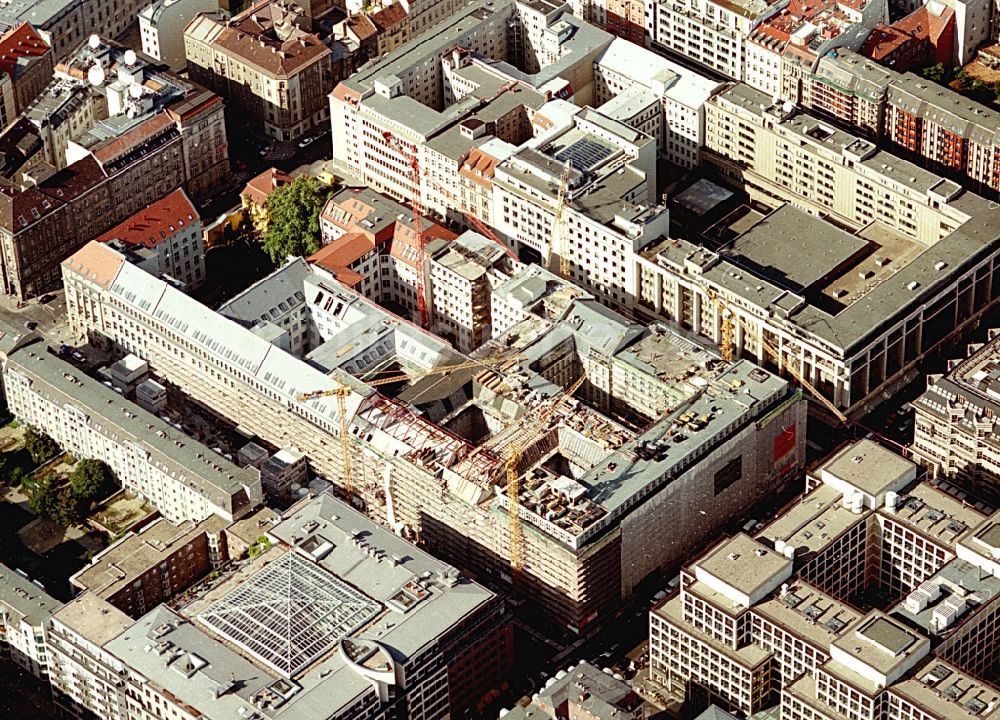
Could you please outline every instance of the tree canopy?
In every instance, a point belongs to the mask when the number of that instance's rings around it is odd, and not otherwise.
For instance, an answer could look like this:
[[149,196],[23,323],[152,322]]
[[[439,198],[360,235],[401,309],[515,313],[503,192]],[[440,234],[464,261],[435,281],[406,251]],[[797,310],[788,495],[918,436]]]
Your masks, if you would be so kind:
[[301,176],[286,185],[280,186],[271,192],[267,199],[268,221],[263,240],[264,249],[275,264],[281,265],[289,255],[306,256],[318,251],[320,244],[319,216],[327,197],[327,189],[316,178]]
[[65,527],[77,523],[83,516],[83,510],[80,503],[68,487],[58,485],[52,474],[47,474],[41,477],[34,477],[24,483],[24,489],[28,499],[29,507],[41,517],[49,519]]
[[37,464],[41,464],[49,460],[59,453],[60,448],[50,436],[30,426],[26,430],[24,438],[25,442],[25,447],[28,451],[33,462]]
[[103,461],[88,458],[79,461],[69,476],[69,483],[71,491],[74,497],[88,504],[93,501],[98,499],[110,489],[112,482],[112,475],[109,467]]

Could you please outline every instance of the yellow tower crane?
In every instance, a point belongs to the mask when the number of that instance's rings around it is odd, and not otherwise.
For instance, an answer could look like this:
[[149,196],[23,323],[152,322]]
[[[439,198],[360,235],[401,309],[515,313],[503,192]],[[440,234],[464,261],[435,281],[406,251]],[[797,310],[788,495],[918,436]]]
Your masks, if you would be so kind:
[[741,317],[733,311],[717,292],[706,286],[702,287],[718,309],[720,317],[720,356],[729,363],[735,358],[735,323],[739,323],[745,335],[757,340],[765,351],[774,356],[779,373],[784,369],[796,380],[798,384],[807,390],[844,425],[849,424],[849,419],[836,405],[807,380],[793,363],[784,364],[783,353]]
[[568,236],[563,226],[563,220],[565,207],[572,167],[571,163],[568,159],[560,176],[557,197],[557,202],[553,216],[552,229],[552,234],[549,245],[549,256],[546,263],[547,268],[551,268],[553,248],[558,248],[559,258],[558,272],[561,277],[567,278],[570,273],[568,242]]
[[[337,388],[300,393],[295,398],[300,402],[329,397],[335,397],[337,402],[344,492],[349,503],[353,496],[353,486],[346,406],[346,399],[352,392],[351,388],[341,384]],[[375,387],[400,382],[416,380],[421,378],[473,367],[491,367],[509,361],[524,359],[526,355],[507,355],[502,357],[473,360],[451,365],[442,366],[412,373],[404,373],[363,382],[368,386]]]
[[577,391],[587,377],[585,373],[570,386],[545,410],[530,423],[528,432],[521,434],[524,439],[512,441],[509,446],[509,454],[503,466],[507,487],[509,522],[509,551],[512,588],[516,588],[523,565],[523,538],[519,508],[520,475],[518,467],[526,449],[542,430],[547,422],[559,407]]

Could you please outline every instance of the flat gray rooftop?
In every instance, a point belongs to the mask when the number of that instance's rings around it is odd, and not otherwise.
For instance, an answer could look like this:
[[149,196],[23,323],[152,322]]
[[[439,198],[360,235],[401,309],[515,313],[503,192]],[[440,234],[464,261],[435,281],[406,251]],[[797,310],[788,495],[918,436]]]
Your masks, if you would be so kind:
[[[637,495],[645,497],[660,489],[670,481],[672,470],[694,454],[703,453],[706,447],[712,447],[724,433],[728,436],[737,428],[768,412],[789,396],[788,382],[746,361],[738,361],[720,375],[705,392],[687,404],[683,404],[621,449],[626,455],[611,468],[603,463],[593,468],[580,478],[578,482],[590,488],[590,498],[612,513]],[[680,417],[691,412],[697,418],[705,418],[704,424],[697,430],[689,423],[682,423]],[[640,445],[650,450],[649,459],[644,459],[636,454]],[[635,453],[635,459],[627,459]]]
[[[18,349],[9,355],[8,366],[34,382],[33,390],[61,404],[69,403],[86,411],[90,422],[114,426],[120,435],[119,442],[124,443],[128,441],[144,446],[154,453],[159,463],[173,466],[183,473],[218,507],[230,509],[234,515],[250,509],[251,499],[244,488],[259,480],[256,471],[239,468],[218,454],[167,424],[161,419],[128,400],[49,351],[41,342]],[[106,426],[104,432],[110,435],[112,430]]]
[[696,567],[724,582],[738,591],[750,595],[763,585],[767,584],[774,577],[789,570],[793,562],[773,549],[743,533],[739,533],[727,541],[720,544],[710,553],[697,561]]
[[734,196],[733,192],[704,178],[702,178],[680,193],[673,197],[673,201],[684,209],[699,215],[703,215]]
[[[31,626],[39,627],[63,605],[30,581],[5,565],[0,564],[0,606],[5,606],[12,619],[19,619]],[[21,633],[20,629],[9,618],[7,633]]]
[[927,605],[922,611],[914,612],[907,607],[905,598],[892,608],[891,615],[903,618],[913,625],[922,629],[925,634],[936,635],[941,633],[934,620],[934,614],[944,600],[949,597],[964,598],[968,608],[963,614],[971,614],[975,609],[1000,593],[1000,578],[986,574],[979,568],[964,560],[955,557],[921,585],[935,585],[941,589],[941,596]]
[[882,617],[874,617],[857,629],[857,633],[865,637],[873,643],[885,649],[894,655],[902,653],[916,642],[917,637],[902,627]]
[[870,495],[877,496],[886,489],[897,485],[907,476],[915,476],[916,465],[908,460],[869,439],[863,439],[844,448],[819,468],[820,473],[827,473]]
[[742,268],[748,270],[796,293],[801,293],[825,278],[836,274],[863,253],[868,246],[868,242],[810,214],[787,204],[778,208],[737,238],[720,253]]

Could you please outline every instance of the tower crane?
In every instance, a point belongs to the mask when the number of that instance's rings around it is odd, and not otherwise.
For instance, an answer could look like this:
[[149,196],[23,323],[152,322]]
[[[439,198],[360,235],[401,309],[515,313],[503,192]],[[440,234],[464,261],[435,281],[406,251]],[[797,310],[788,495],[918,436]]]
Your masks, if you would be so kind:
[[556,207],[554,213],[552,225],[552,234],[549,245],[549,255],[546,263],[547,267],[551,267],[553,248],[557,246],[559,255],[559,275],[564,278],[568,278],[570,271],[568,252],[568,238],[563,225],[563,219],[570,177],[572,169],[571,161],[567,159],[559,180]]
[[[337,388],[300,393],[295,398],[300,402],[335,396],[337,402],[344,492],[349,503],[353,495],[353,486],[346,406],[346,399],[352,392],[350,387],[339,383]],[[489,367],[509,361],[525,359],[525,355],[514,354],[495,358],[487,358],[438,367],[412,373],[404,373],[364,382],[369,386],[376,387],[404,381],[408,381],[472,367]]]
[[527,431],[521,435],[523,439],[513,439],[509,445],[509,454],[503,465],[507,488],[509,532],[509,548],[511,579],[512,587],[516,587],[523,564],[523,537],[521,525],[519,496],[520,486],[520,475],[518,467],[526,449],[542,430],[547,422],[559,407],[577,391],[587,377],[585,373],[570,386],[545,410],[529,423]]
[[412,216],[416,243],[417,257],[416,302],[422,328],[426,329],[430,328],[430,314],[427,290],[427,267],[424,238],[422,198],[420,177],[421,173],[416,151],[405,148],[390,132],[386,131],[383,136],[387,144],[404,158],[410,170],[410,178],[413,185],[413,194],[411,198]]
[[719,311],[721,323],[720,330],[720,356],[729,363],[735,356],[735,322],[739,324],[745,334],[758,341],[764,350],[775,357],[779,373],[784,369],[804,388],[809,392],[844,425],[850,424],[849,419],[837,406],[808,381],[793,363],[784,364],[782,352],[747,322],[730,308],[723,298],[714,289],[702,284],[703,289]]

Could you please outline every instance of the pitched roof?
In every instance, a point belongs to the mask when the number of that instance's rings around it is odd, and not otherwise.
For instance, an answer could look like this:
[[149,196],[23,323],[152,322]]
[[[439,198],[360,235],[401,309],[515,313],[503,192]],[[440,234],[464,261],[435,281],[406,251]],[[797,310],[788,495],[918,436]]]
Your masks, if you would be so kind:
[[264,205],[270,193],[278,187],[292,182],[294,178],[277,168],[271,167],[249,181],[241,193],[241,197],[245,197],[258,206]]
[[407,14],[404,8],[398,3],[393,3],[370,15],[371,22],[381,31],[385,31],[403,22],[407,19]]
[[119,240],[130,246],[143,246],[147,248],[154,248],[168,238],[199,220],[197,211],[183,189],[178,189],[135,214],[114,228],[95,239],[102,243]]
[[214,44],[274,77],[290,77],[323,57],[331,55],[331,50],[314,34],[305,32],[294,23],[298,16],[295,7],[277,0],[264,0],[229,20],[214,40]]
[[347,233],[318,251],[308,258],[308,262],[319,266],[334,274],[338,281],[348,286],[353,286],[360,282],[364,277],[347,266],[375,248],[376,244],[373,239],[362,233]]
[[34,59],[43,56],[50,48],[35,30],[30,23],[23,23],[4,34],[0,39],[0,71],[13,78],[30,62]]
[[369,17],[363,13],[359,13],[348,18],[345,22],[347,27],[355,36],[360,41],[373,37],[378,33],[378,29]]
[[140,124],[127,132],[97,148],[93,152],[94,157],[104,166],[131,152],[156,136],[175,126],[173,119],[165,112],[160,112]]
[[89,242],[63,262],[62,265],[66,266],[107,290],[111,286],[125,262],[125,256],[98,242]]

